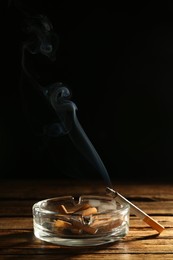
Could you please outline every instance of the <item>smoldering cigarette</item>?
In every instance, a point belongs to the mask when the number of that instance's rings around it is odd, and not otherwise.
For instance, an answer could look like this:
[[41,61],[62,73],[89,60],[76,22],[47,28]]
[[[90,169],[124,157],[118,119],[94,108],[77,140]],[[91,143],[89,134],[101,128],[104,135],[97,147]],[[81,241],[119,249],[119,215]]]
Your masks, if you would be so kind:
[[139,208],[125,198],[120,194],[114,190],[108,187],[107,186],[106,191],[108,195],[113,197],[118,202],[121,204],[126,203],[130,205],[131,211],[131,212],[137,216],[150,226],[155,230],[157,230],[160,234],[165,228],[163,226],[151,217]]

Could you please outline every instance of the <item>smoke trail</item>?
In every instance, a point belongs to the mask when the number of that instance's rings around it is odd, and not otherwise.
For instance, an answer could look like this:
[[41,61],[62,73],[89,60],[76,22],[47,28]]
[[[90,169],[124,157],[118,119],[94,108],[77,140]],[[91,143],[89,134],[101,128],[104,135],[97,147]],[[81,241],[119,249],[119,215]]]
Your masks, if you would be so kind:
[[78,120],[76,113],[77,108],[75,104],[75,103],[70,100],[69,101],[70,93],[70,92],[68,88],[61,83],[56,83],[51,86],[48,90],[46,94],[46,95],[50,101],[52,106],[55,110],[62,124],[64,132],[68,133],[69,136],[73,143],[77,148],[83,155],[96,169],[101,175],[106,183],[109,187],[113,187],[112,186],[109,175],[101,159],[96,150],[83,129]]
[[80,152],[93,166],[103,178],[107,186],[112,187],[109,175],[99,155],[80,124],[76,115],[77,108],[74,102],[70,101],[71,94],[69,89],[62,83],[56,83],[46,87],[43,87],[31,74],[27,69],[26,54],[27,52],[34,55],[37,54],[41,54],[45,56],[54,61],[56,57],[55,55],[57,50],[58,41],[58,37],[53,31],[53,27],[48,18],[42,15],[37,15],[39,16],[30,17],[31,19],[27,21],[27,33],[31,36],[30,39],[23,44],[22,55],[22,67],[25,74],[29,79],[38,92],[45,98],[54,110],[60,122],[56,122],[52,127],[54,127],[54,133],[56,131],[56,136],[61,135],[68,135],[73,143]]
[[52,24],[51,23],[47,17],[43,15],[37,15],[39,16],[32,17],[32,20],[28,20],[26,29],[28,34],[32,35],[32,39],[26,43],[28,44],[25,46],[31,54],[36,54],[40,53],[46,56],[53,61],[56,59],[56,53],[58,45],[58,38],[56,34],[54,33]]

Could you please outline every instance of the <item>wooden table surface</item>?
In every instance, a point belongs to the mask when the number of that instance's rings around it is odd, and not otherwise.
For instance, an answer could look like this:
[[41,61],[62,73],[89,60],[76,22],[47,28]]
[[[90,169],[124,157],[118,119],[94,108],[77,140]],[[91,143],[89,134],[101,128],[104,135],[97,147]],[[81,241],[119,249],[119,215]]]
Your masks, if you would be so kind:
[[113,183],[113,187],[120,193],[133,203],[152,217],[165,227],[165,230],[159,234],[144,222],[137,217],[131,214],[130,219],[130,227],[128,235],[116,243],[92,247],[74,248],[61,246],[41,241],[34,236],[33,232],[32,205],[39,200],[54,197],[61,195],[65,195],[98,194],[105,193],[105,188],[103,184],[97,181],[89,182],[91,181],[55,180],[1,180],[0,185],[0,199],[1,203],[0,212],[0,259],[28,259],[32,260],[37,259],[44,259],[48,260],[59,259],[81,259],[79,260],[100,259],[108,260],[117,259],[130,259],[134,260],[139,259],[158,259],[162,260],[169,259],[173,259],[173,184],[163,184],[117,183]]

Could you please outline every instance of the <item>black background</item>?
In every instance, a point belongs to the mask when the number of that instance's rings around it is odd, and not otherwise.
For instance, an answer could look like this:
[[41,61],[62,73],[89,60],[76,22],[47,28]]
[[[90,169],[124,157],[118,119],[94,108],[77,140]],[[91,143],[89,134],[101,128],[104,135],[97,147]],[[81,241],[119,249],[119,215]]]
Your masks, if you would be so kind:
[[25,23],[24,11],[32,15],[41,14],[46,15],[52,23],[54,32],[60,37],[55,62],[37,55],[28,56],[28,62],[38,81],[45,85],[60,81],[67,85],[72,91],[72,99],[78,107],[77,114],[79,120],[105,165],[112,179],[119,179],[147,181],[173,181],[173,10],[173,6],[170,0],[163,5],[151,1],[135,5],[122,5],[122,6],[103,4],[96,5],[79,3],[75,5],[51,1],[9,1],[5,9],[2,24],[1,72],[2,76],[0,101],[1,106],[0,143],[0,170],[2,178],[74,178],[101,178],[100,174],[87,162],[72,143],[68,136],[49,136],[43,130],[47,124],[51,124],[54,115],[45,101],[39,94],[34,92],[33,88],[27,80],[23,78],[21,63],[23,42],[27,40],[27,34],[22,30]]

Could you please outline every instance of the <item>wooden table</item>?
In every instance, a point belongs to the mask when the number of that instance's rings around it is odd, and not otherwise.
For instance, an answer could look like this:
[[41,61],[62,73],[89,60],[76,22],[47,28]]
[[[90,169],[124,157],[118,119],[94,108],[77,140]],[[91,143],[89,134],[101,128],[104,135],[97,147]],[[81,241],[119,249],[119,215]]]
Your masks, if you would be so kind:
[[132,214],[130,217],[130,229],[128,235],[121,240],[112,244],[86,248],[77,248],[63,247],[45,242],[41,241],[35,237],[33,233],[32,210],[32,205],[39,200],[66,194],[68,195],[75,194],[99,194],[104,192],[105,188],[103,184],[97,181],[92,182],[88,181],[60,180],[45,180],[41,181],[35,180],[1,180],[0,185],[0,199],[1,203],[0,212],[0,259],[28,259],[32,260],[37,259],[44,259],[49,260],[58,259],[67,260],[65,259],[98,260],[125,259],[140,260],[145,259],[158,260],[173,259],[173,184],[137,184],[117,183],[113,183],[114,188],[120,193],[151,216],[165,227],[165,230],[159,234],[144,222]]

